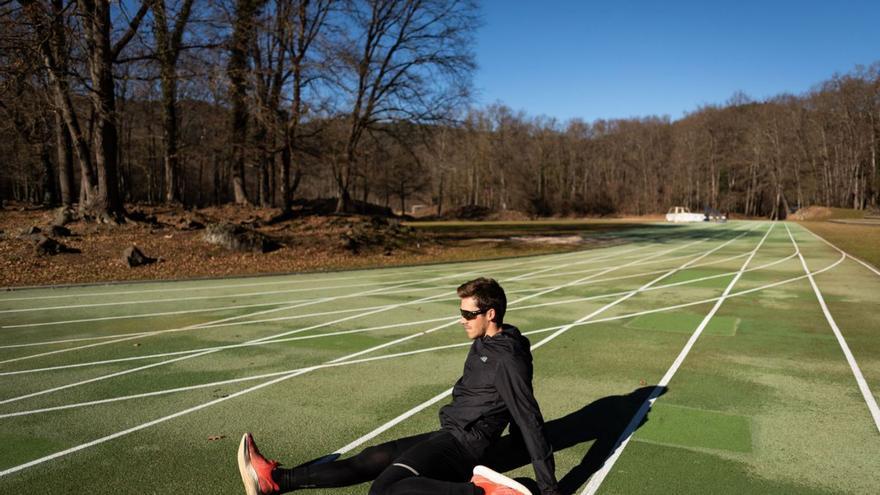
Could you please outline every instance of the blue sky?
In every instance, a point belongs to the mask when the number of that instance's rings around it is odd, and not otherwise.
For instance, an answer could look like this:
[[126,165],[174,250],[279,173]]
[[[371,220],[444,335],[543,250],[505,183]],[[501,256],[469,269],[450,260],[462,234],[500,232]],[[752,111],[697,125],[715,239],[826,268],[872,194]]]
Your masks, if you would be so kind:
[[704,104],[723,104],[737,90],[759,100],[784,92],[800,94],[834,74],[851,71],[857,64],[867,65],[880,59],[880,0],[729,1],[539,0],[484,0],[481,5],[484,24],[477,36],[476,54],[479,67],[475,77],[478,104],[499,101],[531,115],[545,115],[564,120],[577,117],[590,121],[600,118],[620,118],[651,115],[668,115],[674,120]]

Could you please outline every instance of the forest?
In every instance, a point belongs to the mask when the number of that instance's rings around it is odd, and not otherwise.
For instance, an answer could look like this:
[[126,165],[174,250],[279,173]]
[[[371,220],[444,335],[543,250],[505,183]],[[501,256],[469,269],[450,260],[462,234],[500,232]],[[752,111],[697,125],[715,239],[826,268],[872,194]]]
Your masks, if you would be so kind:
[[331,200],[337,212],[362,212],[369,203],[408,213],[420,208],[441,216],[472,209],[521,212],[530,216],[642,214],[662,213],[672,205],[717,209],[742,215],[782,218],[801,206],[820,205],[862,209],[876,208],[880,186],[880,63],[856,67],[844,74],[833,74],[803,94],[781,94],[758,101],[738,92],[725,102],[696,108],[675,121],[667,115],[588,121],[527,114],[499,102],[478,106],[472,79],[477,67],[473,45],[482,21],[478,4],[470,0],[160,0],[108,2],[100,0],[20,0],[0,6],[0,199],[75,209],[83,218],[110,223],[125,222],[128,204],[163,204],[198,207],[231,203],[278,208],[289,216],[304,200]]

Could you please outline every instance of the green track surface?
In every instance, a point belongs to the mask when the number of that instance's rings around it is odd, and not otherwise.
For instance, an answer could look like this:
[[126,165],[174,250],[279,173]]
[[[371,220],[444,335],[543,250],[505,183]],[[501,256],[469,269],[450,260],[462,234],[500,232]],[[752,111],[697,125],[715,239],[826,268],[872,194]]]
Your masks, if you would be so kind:
[[[519,259],[305,275],[10,291],[0,298],[0,494],[77,493],[242,493],[234,455],[242,432],[252,431],[264,453],[292,466],[329,454],[448,389],[460,375],[468,343],[456,321],[456,285],[480,275],[496,277],[508,291],[508,321],[520,327],[536,345],[534,387],[556,450],[557,474],[566,493],[581,493],[603,464],[610,468],[596,493],[798,493],[880,493],[880,432],[797,255],[802,254],[874,398],[880,397],[880,276],[830,247],[798,224],[735,222],[719,225],[647,225],[620,233],[586,232],[582,235],[619,237],[613,247]],[[700,327],[700,334],[641,424],[613,462],[606,461],[635,413]],[[437,413],[446,397],[354,449],[438,428]],[[514,477],[534,477],[530,464],[514,462],[498,465]],[[748,264],[711,320],[705,318],[748,259]],[[314,490],[317,494],[362,494],[368,486]],[[290,372],[344,358],[341,364],[290,376]],[[112,402],[91,402],[151,393]],[[287,375],[277,383],[249,390]]]

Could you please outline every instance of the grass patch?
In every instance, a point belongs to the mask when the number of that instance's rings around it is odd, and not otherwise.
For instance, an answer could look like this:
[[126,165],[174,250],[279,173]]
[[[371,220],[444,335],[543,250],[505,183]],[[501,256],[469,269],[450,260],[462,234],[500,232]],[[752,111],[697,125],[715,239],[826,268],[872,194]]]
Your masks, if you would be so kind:
[[750,423],[748,417],[703,409],[673,405],[658,401],[652,408],[648,422],[638,430],[637,438],[663,444],[694,448],[702,448],[742,452],[750,452],[752,448]]
[[833,223],[829,222],[802,222],[801,225],[827,240],[846,252],[871,264],[876,267],[880,267],[880,227],[876,226]]
[[[698,327],[705,315],[690,313],[670,313],[663,312],[639,316],[628,322],[625,327],[633,329],[683,333],[691,333]],[[722,336],[734,336],[741,320],[737,317],[725,316],[714,316],[703,331],[704,334]]]

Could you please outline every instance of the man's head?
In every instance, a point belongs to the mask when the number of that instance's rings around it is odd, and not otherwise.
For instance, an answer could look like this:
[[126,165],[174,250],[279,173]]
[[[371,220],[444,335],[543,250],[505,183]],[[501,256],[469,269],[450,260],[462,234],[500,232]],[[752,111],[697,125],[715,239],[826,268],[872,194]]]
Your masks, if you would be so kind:
[[465,283],[458,287],[457,294],[461,299],[460,308],[462,315],[460,322],[464,327],[469,338],[474,339],[487,335],[494,336],[501,328],[506,310],[507,299],[504,291],[494,279],[480,277]]

